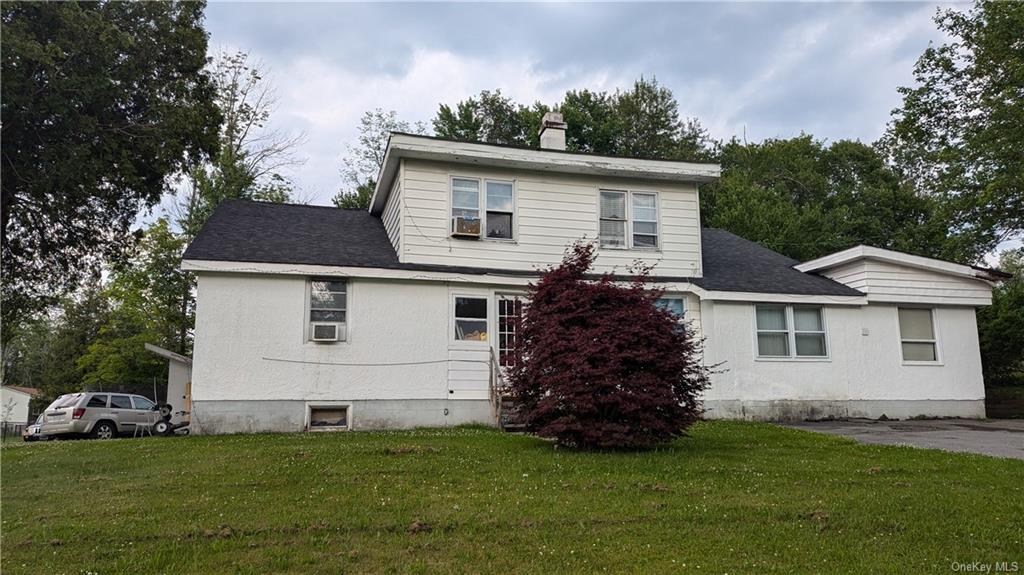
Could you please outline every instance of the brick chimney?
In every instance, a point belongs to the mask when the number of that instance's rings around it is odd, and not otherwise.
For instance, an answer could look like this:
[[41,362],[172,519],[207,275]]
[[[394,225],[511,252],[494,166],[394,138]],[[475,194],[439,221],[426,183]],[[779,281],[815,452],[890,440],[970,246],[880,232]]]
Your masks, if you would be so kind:
[[553,112],[547,112],[543,117],[539,133],[540,141],[540,148],[545,149],[565,151],[566,147],[566,131],[567,125],[564,121],[562,114]]

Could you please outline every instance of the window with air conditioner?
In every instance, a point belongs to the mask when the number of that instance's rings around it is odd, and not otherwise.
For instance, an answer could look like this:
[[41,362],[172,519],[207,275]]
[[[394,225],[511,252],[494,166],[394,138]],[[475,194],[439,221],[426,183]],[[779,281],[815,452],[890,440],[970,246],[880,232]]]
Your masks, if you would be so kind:
[[347,284],[344,280],[330,279],[314,279],[309,282],[309,305],[308,340],[317,343],[330,343],[347,340]]
[[514,214],[515,210],[514,185],[512,181],[458,177],[452,177],[451,182],[451,215],[452,219],[451,234],[454,237],[510,240],[514,238]]
[[453,236],[472,237],[479,237],[481,224],[480,213],[480,180],[465,178],[452,178],[451,183],[452,228],[451,232]]

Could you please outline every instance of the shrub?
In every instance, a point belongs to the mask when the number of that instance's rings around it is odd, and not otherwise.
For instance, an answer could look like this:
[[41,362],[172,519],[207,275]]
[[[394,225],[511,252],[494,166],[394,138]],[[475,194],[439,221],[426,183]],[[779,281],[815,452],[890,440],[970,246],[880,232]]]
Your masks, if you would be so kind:
[[648,288],[650,268],[639,268],[627,284],[617,283],[607,274],[593,280],[587,275],[594,258],[594,245],[578,243],[568,250],[561,264],[547,271],[530,287],[525,308],[519,323],[509,382],[529,430],[541,436],[556,439],[560,444],[588,449],[637,448],[660,444],[680,435],[700,416],[700,394],[708,385],[709,369],[701,363],[699,339],[670,312],[655,305],[663,290]]

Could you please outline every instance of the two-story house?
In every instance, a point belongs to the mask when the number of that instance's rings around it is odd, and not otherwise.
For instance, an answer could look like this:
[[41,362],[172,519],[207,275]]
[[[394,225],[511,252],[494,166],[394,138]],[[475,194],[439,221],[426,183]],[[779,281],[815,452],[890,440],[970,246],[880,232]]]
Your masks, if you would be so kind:
[[598,156],[565,152],[565,126],[558,115],[545,116],[540,150],[462,142],[396,133],[391,137],[369,210],[229,201],[220,205],[185,254],[183,268],[198,274],[198,288],[192,388],[193,426],[201,433],[414,427],[496,422],[495,399],[502,363],[515,336],[512,318],[523,310],[519,297],[541,269],[559,262],[567,246],[582,238],[598,242],[596,272],[624,273],[636,259],[656,265],[653,280],[665,290],[664,302],[705,338],[705,362],[722,365],[704,399],[708,418],[783,419],[838,417],[984,416],[984,393],[974,308],[990,303],[990,289],[1001,273],[864,246],[800,263],[724,231],[700,228],[699,186],[720,176],[718,165]]

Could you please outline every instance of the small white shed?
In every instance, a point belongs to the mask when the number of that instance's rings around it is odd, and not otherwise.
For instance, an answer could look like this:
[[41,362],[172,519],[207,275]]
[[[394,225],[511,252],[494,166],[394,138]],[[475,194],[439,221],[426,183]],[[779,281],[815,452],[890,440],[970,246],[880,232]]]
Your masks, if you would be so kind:
[[4,424],[17,425],[21,425],[29,423],[30,411],[30,402],[33,397],[41,394],[40,390],[33,388],[14,386],[4,386],[0,388],[0,420]]
[[172,406],[172,423],[179,423],[183,418],[179,412],[191,412],[191,394],[192,362],[190,358],[146,342],[145,349],[169,361],[168,380],[166,402]]

